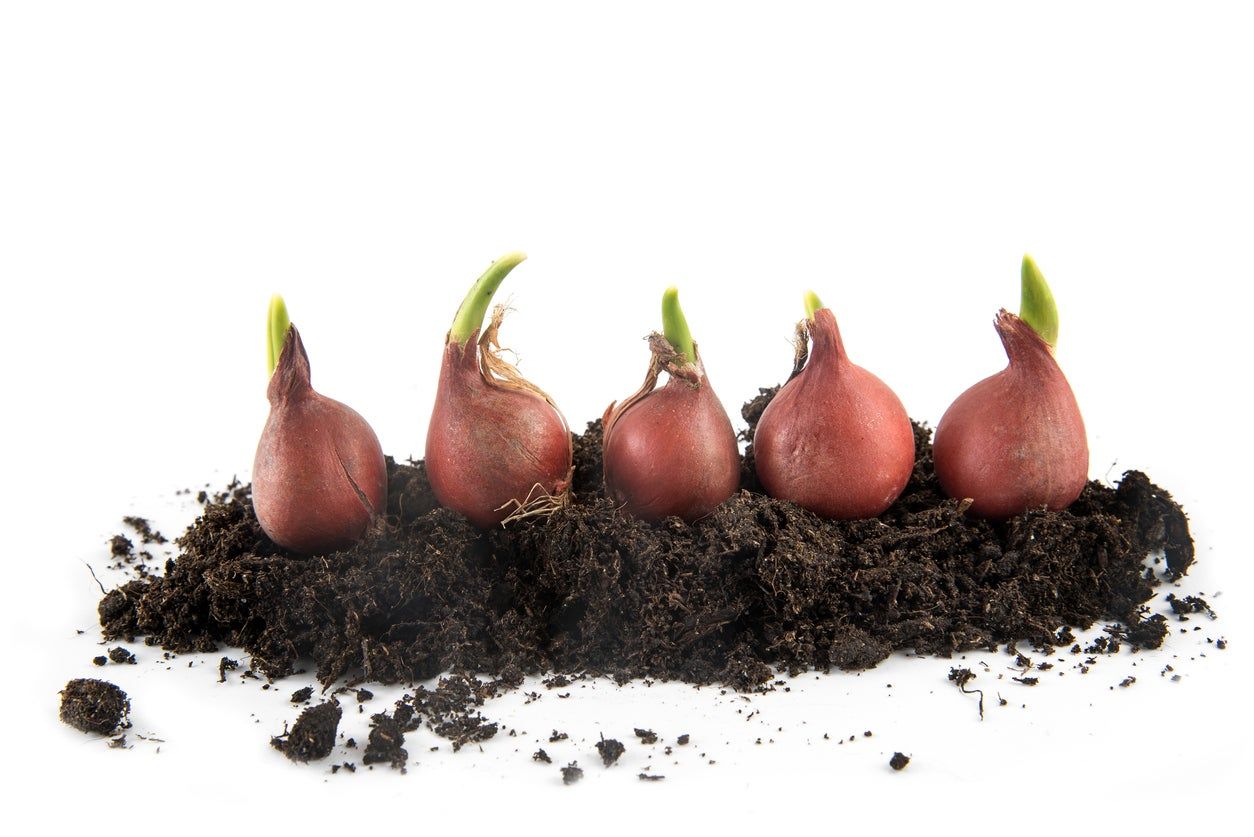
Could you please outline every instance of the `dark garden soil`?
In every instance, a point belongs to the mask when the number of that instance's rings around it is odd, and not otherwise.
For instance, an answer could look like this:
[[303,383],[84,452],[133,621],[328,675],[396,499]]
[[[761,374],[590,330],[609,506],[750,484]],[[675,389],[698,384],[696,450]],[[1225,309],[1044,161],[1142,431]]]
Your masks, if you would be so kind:
[[[622,515],[600,491],[600,421],[575,439],[575,502],[545,519],[524,520],[484,533],[435,503],[422,464],[389,463],[389,515],[373,533],[350,551],[310,559],[290,556],[267,539],[254,517],[247,486],[208,499],[202,515],[177,542],[180,553],[160,574],[145,574],[106,594],[98,607],[105,636],[112,640],[145,639],[170,651],[209,651],[228,644],[248,651],[252,667],[273,679],[292,673],[305,658],[314,660],[320,681],[399,683],[427,679],[447,670],[498,674],[488,690],[515,686],[523,673],[558,672],[671,679],[752,689],[770,681],[776,668],[791,671],[870,668],[899,648],[939,656],[1017,642],[1045,649],[1075,642],[1070,630],[1110,622],[1110,643],[1157,648],[1167,635],[1166,619],[1143,608],[1160,582],[1184,575],[1194,558],[1186,517],[1167,493],[1133,470],[1114,489],[1092,482],[1067,512],[1032,512],[1000,524],[973,519],[941,493],[932,471],[930,433],[916,426],[917,459],[913,477],[899,501],[877,520],[831,522],[759,493],[748,450],[741,492],[707,518],[689,526],[675,519],[653,526]],[[468,743],[496,733],[470,710],[467,695],[441,695],[438,690],[417,695],[415,711],[440,723],[454,742]],[[367,757],[396,763],[409,719],[376,714]],[[744,408],[748,437],[774,390],[765,390]],[[286,738],[289,756],[300,722]]]

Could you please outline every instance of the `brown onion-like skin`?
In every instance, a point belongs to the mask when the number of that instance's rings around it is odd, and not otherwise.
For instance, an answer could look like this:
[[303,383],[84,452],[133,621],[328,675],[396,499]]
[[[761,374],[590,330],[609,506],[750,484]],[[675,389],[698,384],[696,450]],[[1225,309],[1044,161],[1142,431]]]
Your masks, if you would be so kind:
[[290,327],[266,394],[272,407],[254,457],[252,495],[255,512],[262,529],[276,544],[302,555],[322,554],[348,548],[361,538],[375,516],[385,511],[388,479],[385,460],[378,438],[363,417],[344,404],[319,394],[311,387],[309,360],[296,327]]
[[952,498],[972,500],[969,511],[976,516],[1000,520],[1034,509],[1063,510],[1077,498],[1087,482],[1089,459],[1086,432],[1076,399],[1047,342],[1019,317],[1002,309],[994,323],[1010,360],[1006,369],[972,386],[956,399],[938,423],[933,446],[934,468],[943,489]]
[[457,511],[481,529],[499,525],[522,505],[541,497],[561,497],[569,488],[572,463],[572,438],[563,415],[542,395],[518,388],[503,386],[480,371],[478,330],[463,344],[446,341],[435,403],[426,440],[425,465],[435,498],[445,507]]
[[739,488],[740,459],[735,432],[699,361],[692,368],[695,381],[672,374],[666,384],[624,404],[618,413],[612,403],[603,417],[603,466],[607,495],[631,514],[651,522],[675,515],[690,523],[709,514]]
[[784,385],[762,413],[753,438],[756,472],[768,494],[779,499],[789,500],[821,516],[836,519],[861,519],[879,516],[900,496],[912,473],[915,453],[913,427],[899,398],[879,378],[848,360],[833,313],[825,307],[816,311],[807,326],[812,343],[807,364]]

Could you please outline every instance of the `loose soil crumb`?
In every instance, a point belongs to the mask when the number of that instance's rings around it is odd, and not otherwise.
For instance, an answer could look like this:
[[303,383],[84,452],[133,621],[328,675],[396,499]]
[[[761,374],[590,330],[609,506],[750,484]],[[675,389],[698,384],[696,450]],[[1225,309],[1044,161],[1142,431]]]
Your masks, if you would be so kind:
[[658,736],[651,730],[636,728],[634,730],[635,735],[639,738],[642,744],[652,744],[657,742]]
[[583,778],[584,772],[578,765],[578,761],[569,763],[566,767],[561,768],[562,782],[567,785],[573,784]]
[[307,762],[324,758],[330,754],[334,746],[338,726],[342,713],[340,706],[333,700],[303,710],[290,730],[271,739],[272,746],[294,761]]
[[666,777],[662,775],[653,774],[653,775],[642,772],[638,774],[638,779],[645,781],[649,781],[654,782],[664,780]]
[[309,700],[312,696],[313,692],[313,687],[306,686],[293,692],[290,698],[290,702],[295,703],[302,703]]
[[617,740],[613,739],[605,739],[603,737],[595,745],[604,765],[608,767],[614,764],[621,756],[625,751],[625,746]]
[[68,681],[61,693],[60,718],[63,722],[83,732],[107,735],[122,727],[130,710],[130,703],[126,693],[113,683],[97,679],[81,678]]
[[127,649],[119,646],[112,649],[107,653],[110,661],[116,664],[138,664],[135,655]]
[[900,752],[895,752],[889,762],[890,767],[895,771],[899,771],[905,768],[910,763],[910,757],[907,756]]
[[552,762],[551,758],[543,748],[540,748],[533,754],[532,759],[535,761],[548,764]]
[[392,714],[378,713],[371,716],[371,728],[362,760],[365,765],[385,763],[404,772],[408,756],[407,750],[403,746],[406,732],[418,728],[412,705],[403,700],[398,702]]

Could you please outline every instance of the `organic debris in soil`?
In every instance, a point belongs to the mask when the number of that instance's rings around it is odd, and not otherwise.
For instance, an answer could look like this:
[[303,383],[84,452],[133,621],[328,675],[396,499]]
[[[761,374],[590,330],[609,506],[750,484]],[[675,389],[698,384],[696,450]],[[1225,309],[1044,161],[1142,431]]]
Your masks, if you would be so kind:
[[125,692],[113,683],[97,679],[80,678],[69,681],[61,692],[60,719],[65,723],[83,732],[107,735],[123,726],[130,709],[130,702]]
[[[105,595],[98,609],[106,638],[143,637],[172,651],[209,651],[223,644],[245,648],[253,668],[272,679],[292,673],[303,656],[315,660],[318,680],[394,683],[429,679],[445,671],[540,673],[549,671],[725,684],[743,690],[765,687],[779,668],[790,671],[869,668],[899,648],[942,656],[1019,641],[1047,651],[1058,644],[1060,627],[1112,622],[1111,642],[1157,648],[1167,634],[1166,620],[1141,608],[1163,579],[1183,576],[1194,558],[1186,517],[1169,495],[1136,470],[1125,473],[1117,489],[1091,482],[1070,510],[1031,512],[999,524],[971,518],[941,492],[932,468],[929,430],[918,426],[915,471],[902,497],[877,520],[830,521],[759,493],[748,447],[742,490],[707,518],[690,525],[673,518],[655,526],[624,516],[601,494],[599,422],[575,439],[575,502],[551,515],[481,532],[435,502],[422,463],[389,463],[388,523],[352,549],[311,560],[288,554],[268,540],[256,522],[247,487],[235,485],[205,504],[202,515],[177,542],[180,552],[161,576],[140,577]],[[747,439],[774,390],[765,390],[744,408]],[[1164,573],[1155,572],[1144,560],[1159,549],[1165,553]],[[458,733],[459,719],[452,719],[451,739],[476,740],[477,732]]]
[[307,762],[324,758],[330,754],[334,746],[342,711],[337,702],[329,701],[303,710],[290,730],[270,739],[273,746],[293,761]]

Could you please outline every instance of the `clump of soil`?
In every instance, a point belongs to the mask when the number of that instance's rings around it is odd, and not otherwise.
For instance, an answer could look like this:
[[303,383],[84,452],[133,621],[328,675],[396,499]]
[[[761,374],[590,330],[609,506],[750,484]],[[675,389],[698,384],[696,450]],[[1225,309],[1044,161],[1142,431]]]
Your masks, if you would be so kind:
[[907,756],[900,752],[895,752],[889,762],[890,767],[895,771],[903,770],[910,763],[910,757]]
[[608,767],[616,763],[625,751],[625,746],[619,741],[615,739],[606,739],[602,737],[595,745],[604,765]]
[[60,719],[65,723],[83,732],[107,735],[123,726],[130,709],[130,702],[125,692],[113,683],[97,679],[80,678],[69,681],[61,692]]
[[[225,643],[248,651],[254,668],[273,679],[292,673],[302,658],[313,658],[320,682],[413,682],[448,671],[509,672],[494,688],[507,688],[525,673],[556,672],[669,679],[753,689],[771,681],[777,668],[790,671],[868,668],[900,648],[941,656],[1018,642],[1052,650],[1064,625],[1082,629],[1107,620],[1115,646],[1158,647],[1168,632],[1165,618],[1142,609],[1160,582],[1184,575],[1194,558],[1186,517],[1170,496],[1140,472],[1128,471],[1115,489],[1092,481],[1068,511],[1031,512],[1002,523],[975,520],[942,493],[932,470],[930,431],[918,425],[915,471],[902,497],[877,520],[829,521],[762,494],[752,470],[752,444],[746,453],[742,490],[708,517],[691,525],[673,519],[653,526],[623,515],[601,492],[599,421],[575,439],[575,502],[553,514],[482,533],[434,501],[423,464],[388,461],[389,504],[386,524],[350,550],[311,560],[289,554],[269,541],[256,522],[247,486],[235,486],[208,501],[200,518],[176,541],[180,552],[162,575],[137,578],[104,596],[98,610],[106,638],[142,637],[171,651],[210,651]],[[439,688],[414,699],[457,746],[491,735],[473,712],[439,715]],[[764,390],[744,408],[747,439],[774,390]],[[1145,559],[1161,550],[1166,558],[1158,572]]]
[[577,761],[569,763],[566,767],[560,768],[561,772],[563,783],[567,785],[573,784],[583,778],[584,772],[578,765]]
[[403,747],[406,731],[412,731],[417,725],[411,704],[400,702],[392,714],[384,712],[373,715],[367,744],[362,761],[366,766],[378,763],[389,764],[394,768],[404,771],[408,756],[407,750]]
[[330,754],[334,746],[342,711],[337,702],[329,701],[303,710],[290,730],[271,739],[272,746],[294,761],[307,762],[324,758]]

